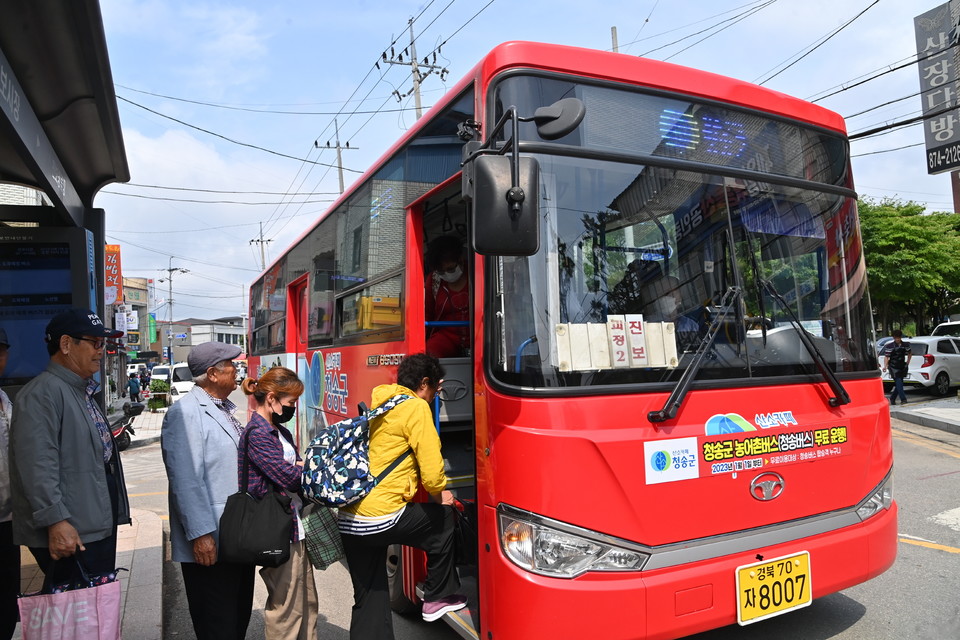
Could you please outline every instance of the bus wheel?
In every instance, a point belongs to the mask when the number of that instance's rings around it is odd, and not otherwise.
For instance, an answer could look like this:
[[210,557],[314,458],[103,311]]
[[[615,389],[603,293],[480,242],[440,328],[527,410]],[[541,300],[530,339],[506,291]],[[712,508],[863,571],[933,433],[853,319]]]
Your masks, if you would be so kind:
[[389,546],[387,550],[386,564],[391,610],[401,614],[411,614],[418,611],[417,605],[408,599],[403,590],[403,565],[401,545],[395,544]]

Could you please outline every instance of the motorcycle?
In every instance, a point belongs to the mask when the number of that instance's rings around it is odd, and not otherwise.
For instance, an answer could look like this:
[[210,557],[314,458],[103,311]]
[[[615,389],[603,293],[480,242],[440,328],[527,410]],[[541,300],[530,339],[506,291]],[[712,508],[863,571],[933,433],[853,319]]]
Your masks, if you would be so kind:
[[122,414],[110,424],[111,431],[118,447],[119,451],[124,451],[131,445],[131,434],[136,435],[132,425],[134,418],[143,412],[145,404],[137,402],[124,402],[122,409]]

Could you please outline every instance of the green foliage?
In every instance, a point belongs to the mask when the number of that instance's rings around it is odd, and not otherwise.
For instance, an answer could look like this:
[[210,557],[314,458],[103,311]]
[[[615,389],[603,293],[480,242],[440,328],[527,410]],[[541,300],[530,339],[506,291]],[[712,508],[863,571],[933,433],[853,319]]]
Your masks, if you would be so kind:
[[925,213],[923,207],[915,203],[888,199],[877,202],[865,198],[858,203],[858,207],[872,300],[881,321],[882,332],[886,334],[895,326],[903,326],[912,319],[919,333],[926,333],[944,317],[960,307],[960,215],[947,213]]
[[154,411],[157,409],[162,408],[166,406],[166,396],[151,396],[147,402],[147,406],[148,410]]
[[151,380],[149,388],[152,393],[166,393],[169,391],[170,385],[165,381],[157,379],[158,380]]

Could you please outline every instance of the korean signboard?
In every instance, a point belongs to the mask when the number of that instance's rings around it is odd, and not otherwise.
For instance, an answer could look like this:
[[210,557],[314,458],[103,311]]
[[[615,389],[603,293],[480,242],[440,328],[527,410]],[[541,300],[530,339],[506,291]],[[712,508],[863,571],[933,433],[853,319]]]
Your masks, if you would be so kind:
[[107,305],[112,305],[123,301],[123,292],[121,266],[120,251],[120,245],[113,245],[109,244],[105,246],[105,255],[104,302]]
[[960,109],[956,108],[958,104],[958,61],[954,44],[956,20],[952,17],[951,4],[956,5],[952,8],[960,14],[960,1],[944,4],[915,18],[915,26],[922,105],[928,174],[936,174],[946,172],[960,167]]

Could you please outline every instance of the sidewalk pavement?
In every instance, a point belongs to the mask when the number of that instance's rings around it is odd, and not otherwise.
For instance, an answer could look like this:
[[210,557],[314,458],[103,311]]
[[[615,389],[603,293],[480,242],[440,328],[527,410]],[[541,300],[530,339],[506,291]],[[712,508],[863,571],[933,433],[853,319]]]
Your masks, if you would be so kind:
[[941,398],[928,400],[926,396],[919,396],[908,394],[908,404],[904,405],[900,404],[890,407],[891,418],[898,419],[920,425],[941,430],[960,435],[960,390],[957,394]]

